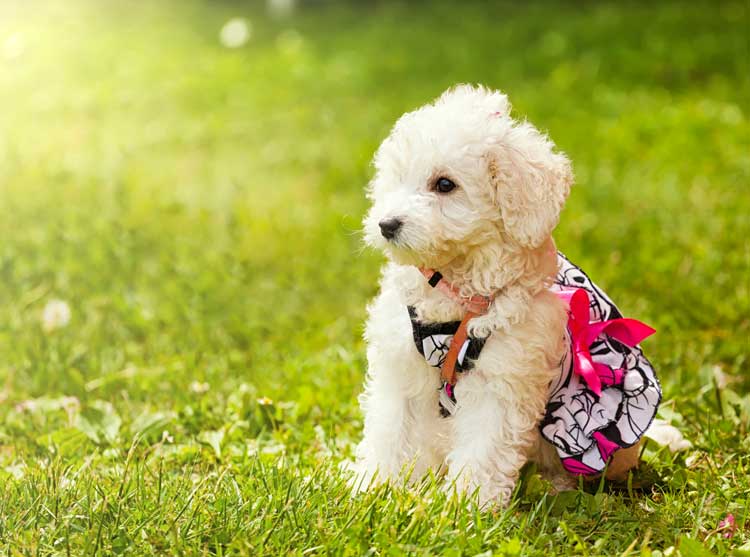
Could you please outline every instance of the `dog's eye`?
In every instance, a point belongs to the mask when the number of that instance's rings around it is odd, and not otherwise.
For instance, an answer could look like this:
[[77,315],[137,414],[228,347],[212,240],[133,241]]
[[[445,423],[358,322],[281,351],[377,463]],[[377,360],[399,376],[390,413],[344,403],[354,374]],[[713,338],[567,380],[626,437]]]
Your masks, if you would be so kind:
[[456,184],[448,178],[442,177],[435,182],[434,189],[440,193],[448,193],[456,188]]

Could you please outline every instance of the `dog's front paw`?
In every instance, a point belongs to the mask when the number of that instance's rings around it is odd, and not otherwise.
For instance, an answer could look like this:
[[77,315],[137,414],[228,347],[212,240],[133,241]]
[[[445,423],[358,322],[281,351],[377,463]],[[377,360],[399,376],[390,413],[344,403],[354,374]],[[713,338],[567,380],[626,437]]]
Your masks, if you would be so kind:
[[377,485],[382,482],[378,474],[377,467],[368,465],[363,461],[360,460],[356,461],[344,461],[339,466],[340,470],[347,476],[347,484],[354,493],[364,492]]

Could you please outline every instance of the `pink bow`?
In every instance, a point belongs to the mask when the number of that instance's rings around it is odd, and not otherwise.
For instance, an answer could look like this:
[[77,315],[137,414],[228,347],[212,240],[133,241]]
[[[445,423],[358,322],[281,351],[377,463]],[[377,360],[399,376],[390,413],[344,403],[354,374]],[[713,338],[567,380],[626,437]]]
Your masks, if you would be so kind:
[[622,380],[624,371],[621,369],[613,370],[609,366],[593,361],[590,351],[591,344],[603,333],[630,347],[634,347],[644,339],[653,334],[656,330],[635,319],[621,318],[597,322],[590,322],[590,304],[588,292],[581,288],[563,290],[556,292],[557,296],[569,304],[569,318],[568,325],[573,345],[573,361],[574,371],[584,379],[589,387],[595,394],[601,395],[602,383],[608,385],[619,384]]

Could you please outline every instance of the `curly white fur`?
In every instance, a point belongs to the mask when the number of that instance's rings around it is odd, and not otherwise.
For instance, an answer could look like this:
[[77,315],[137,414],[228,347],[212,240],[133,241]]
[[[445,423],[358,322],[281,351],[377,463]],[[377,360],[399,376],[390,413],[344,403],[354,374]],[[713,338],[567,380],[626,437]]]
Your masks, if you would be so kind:
[[[366,330],[368,369],[365,390],[360,399],[365,418],[364,437],[357,450],[356,472],[359,485],[396,478],[414,462],[412,477],[419,478],[428,468],[447,472],[447,485],[478,494],[481,503],[508,501],[523,463],[533,458],[561,485],[567,481],[552,448],[539,437],[538,426],[546,405],[550,381],[556,376],[564,347],[565,307],[548,289],[557,267],[552,234],[573,179],[568,158],[555,151],[552,142],[529,123],[513,120],[506,95],[479,87],[459,86],[444,93],[437,101],[402,116],[375,155],[376,172],[367,194],[373,205],[364,222],[367,243],[384,251],[390,261],[383,268],[380,293],[370,305]],[[463,310],[456,302],[428,286],[417,265],[436,269],[465,295],[499,293],[486,315],[472,319],[468,332],[475,336],[490,336],[472,370],[461,377],[455,390],[459,408],[452,417],[440,418],[438,400],[440,375],[415,349],[406,305],[415,306],[419,319],[436,322],[462,319]],[[403,223],[393,239],[382,237],[379,222],[396,217]],[[459,186],[449,193],[438,193],[433,185],[442,176]]]

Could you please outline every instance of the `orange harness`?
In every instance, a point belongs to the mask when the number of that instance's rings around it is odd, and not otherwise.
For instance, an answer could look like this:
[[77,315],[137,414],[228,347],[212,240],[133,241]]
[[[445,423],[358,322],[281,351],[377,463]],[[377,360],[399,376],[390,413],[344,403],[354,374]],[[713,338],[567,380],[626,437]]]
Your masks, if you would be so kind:
[[420,267],[420,271],[428,281],[430,286],[439,290],[462,306],[466,311],[455,334],[452,339],[441,370],[441,378],[453,387],[457,382],[456,365],[460,350],[466,341],[468,334],[467,330],[469,321],[477,316],[486,314],[496,295],[487,296],[481,295],[463,296],[456,287],[444,280],[442,274],[434,270]]

